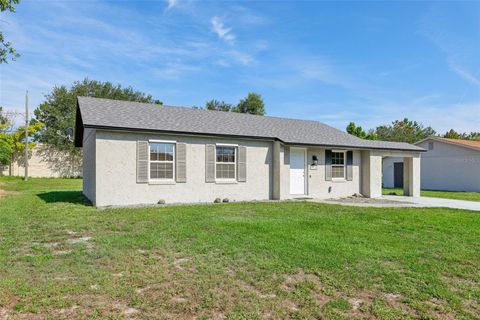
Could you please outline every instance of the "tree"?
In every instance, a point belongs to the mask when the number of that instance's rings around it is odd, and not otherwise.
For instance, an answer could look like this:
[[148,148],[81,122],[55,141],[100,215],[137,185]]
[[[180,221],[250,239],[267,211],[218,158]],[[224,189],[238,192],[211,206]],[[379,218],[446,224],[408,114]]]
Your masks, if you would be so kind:
[[6,113],[4,112],[3,107],[0,107],[0,132],[4,132],[8,127],[10,124],[10,122]]
[[227,112],[232,111],[233,107],[232,105],[223,101],[220,101],[213,99],[206,103],[206,109],[208,110],[225,111]]
[[390,125],[385,125],[377,127],[375,132],[380,140],[402,142],[413,143],[428,137],[436,134],[435,130],[429,126],[430,127],[424,127],[422,124],[415,121],[411,121],[406,118],[402,120],[396,120]]
[[466,133],[459,133],[454,130],[455,129],[450,129],[450,130],[446,132],[443,136],[445,138],[457,139],[472,140],[480,140],[480,132],[472,132],[468,134]]
[[245,98],[240,100],[236,107],[231,111],[235,112],[244,113],[258,115],[265,115],[265,108],[263,100],[260,94],[254,93],[249,93]]
[[85,96],[101,98],[107,98],[132,101],[150,103],[163,104],[160,100],[155,99],[150,95],[135,90],[131,87],[123,87],[119,84],[115,85],[109,82],[101,82],[93,80],[86,79],[75,82],[69,89],[65,86],[57,86],[53,88],[52,92],[45,96],[45,100],[34,112],[36,119],[45,124],[44,129],[37,135],[36,140],[46,144],[58,151],[66,151],[71,157],[71,161],[80,163],[81,155],[81,149],[75,148],[72,137],[66,134],[67,130],[74,128],[75,122],[76,106],[77,96]]
[[9,133],[7,135],[7,131],[11,124],[11,122],[8,116],[4,111],[2,107],[0,107],[0,165],[9,165],[12,157],[12,144]]
[[12,157],[12,148],[11,143],[7,140],[7,136],[3,136],[6,134],[4,133],[0,133],[0,165],[4,166],[5,165],[9,165]]
[[356,126],[354,122],[350,122],[347,127],[346,130],[349,134],[359,137],[363,139],[372,140],[377,140],[377,136],[373,129],[371,129],[367,132],[365,132],[361,126]]
[[[12,46],[11,42],[5,40],[4,35],[2,31],[0,31],[0,63],[8,63],[9,58],[12,60],[16,60],[20,56]],[[8,11],[15,12],[15,8],[14,5],[19,3],[19,0],[0,0],[0,12]]]
[[451,129],[445,133],[443,137],[445,138],[458,139],[462,139],[462,135],[457,132],[453,129]]
[[[30,140],[26,145],[25,138],[25,126],[19,126],[15,131],[11,132],[0,132],[0,163],[3,165],[10,165],[10,174],[11,172],[11,166],[14,162],[24,158],[25,146],[30,150],[34,148],[36,143]],[[28,137],[32,138],[44,127],[43,123],[39,122],[33,119],[29,122],[28,133]]]

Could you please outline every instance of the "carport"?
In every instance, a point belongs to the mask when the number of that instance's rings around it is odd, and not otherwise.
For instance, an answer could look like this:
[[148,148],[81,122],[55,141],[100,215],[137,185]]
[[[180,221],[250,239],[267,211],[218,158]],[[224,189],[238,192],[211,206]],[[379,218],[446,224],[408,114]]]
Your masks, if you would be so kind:
[[415,197],[420,197],[420,152],[407,152],[375,150],[364,150],[362,153],[361,180],[362,184],[361,186],[362,194],[367,197],[374,198],[378,198],[382,196],[382,179],[383,159],[393,157],[391,158],[399,159],[403,165],[402,171],[403,177],[403,184],[404,196]]

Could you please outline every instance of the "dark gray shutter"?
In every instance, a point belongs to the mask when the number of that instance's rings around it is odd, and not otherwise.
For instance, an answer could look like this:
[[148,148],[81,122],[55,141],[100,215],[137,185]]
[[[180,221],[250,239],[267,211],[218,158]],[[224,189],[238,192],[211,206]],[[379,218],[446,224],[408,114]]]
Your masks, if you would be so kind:
[[215,182],[215,145],[211,144],[207,144],[206,147],[206,174],[205,176],[207,184],[209,182]]
[[286,146],[284,148],[284,163],[285,165],[289,165],[290,163],[290,148]]
[[247,176],[247,170],[246,165],[247,159],[246,150],[247,148],[243,146],[239,146],[237,150],[238,150],[237,169],[237,180],[240,182],[246,182]]
[[325,180],[327,181],[331,181],[332,179],[332,151],[330,150],[325,150]]
[[147,183],[148,181],[148,141],[137,141],[136,165],[137,169],[136,176],[137,183]]
[[348,181],[352,181],[353,179],[353,151],[347,151],[346,154],[346,178]]
[[186,181],[186,154],[187,152],[186,147],[186,143],[177,143],[176,146],[176,182],[179,183],[185,183]]

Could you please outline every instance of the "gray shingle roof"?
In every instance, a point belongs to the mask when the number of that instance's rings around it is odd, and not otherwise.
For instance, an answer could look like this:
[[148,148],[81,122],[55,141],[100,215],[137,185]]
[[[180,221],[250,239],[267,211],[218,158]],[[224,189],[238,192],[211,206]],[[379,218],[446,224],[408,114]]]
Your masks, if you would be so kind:
[[233,136],[268,139],[278,139],[287,144],[314,145],[336,147],[350,147],[372,149],[424,151],[420,147],[406,143],[364,140],[319,122],[315,121],[291,119],[267,116],[263,116],[217,111],[204,110],[182,107],[175,107],[135,102],[85,97],[78,97],[78,103],[80,118],[77,113],[77,131],[82,130],[76,136],[76,145],[81,146],[81,136],[83,136],[83,129],[79,123],[80,121],[84,127],[92,127],[184,133]]

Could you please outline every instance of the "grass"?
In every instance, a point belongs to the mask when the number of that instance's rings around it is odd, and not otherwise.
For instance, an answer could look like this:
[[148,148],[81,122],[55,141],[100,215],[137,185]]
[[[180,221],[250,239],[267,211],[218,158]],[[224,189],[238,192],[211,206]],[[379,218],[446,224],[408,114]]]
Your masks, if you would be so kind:
[[259,319],[263,318],[330,319],[366,318],[389,319],[478,319],[480,315],[480,215],[470,211],[448,209],[380,208],[350,207],[304,202],[260,203],[238,203],[134,209],[113,209],[98,211],[90,206],[85,206],[80,192],[81,180],[35,179],[25,182],[18,179],[0,178],[0,188],[10,193],[0,198],[0,318],[7,315],[12,318],[117,319],[128,317],[147,319],[223,319]]
[[[480,201],[480,192],[462,192],[450,191],[428,190],[421,190],[421,196],[430,197],[461,200],[474,201]],[[388,195],[393,193],[396,195],[403,195],[403,189],[399,188],[383,188],[383,195]]]

